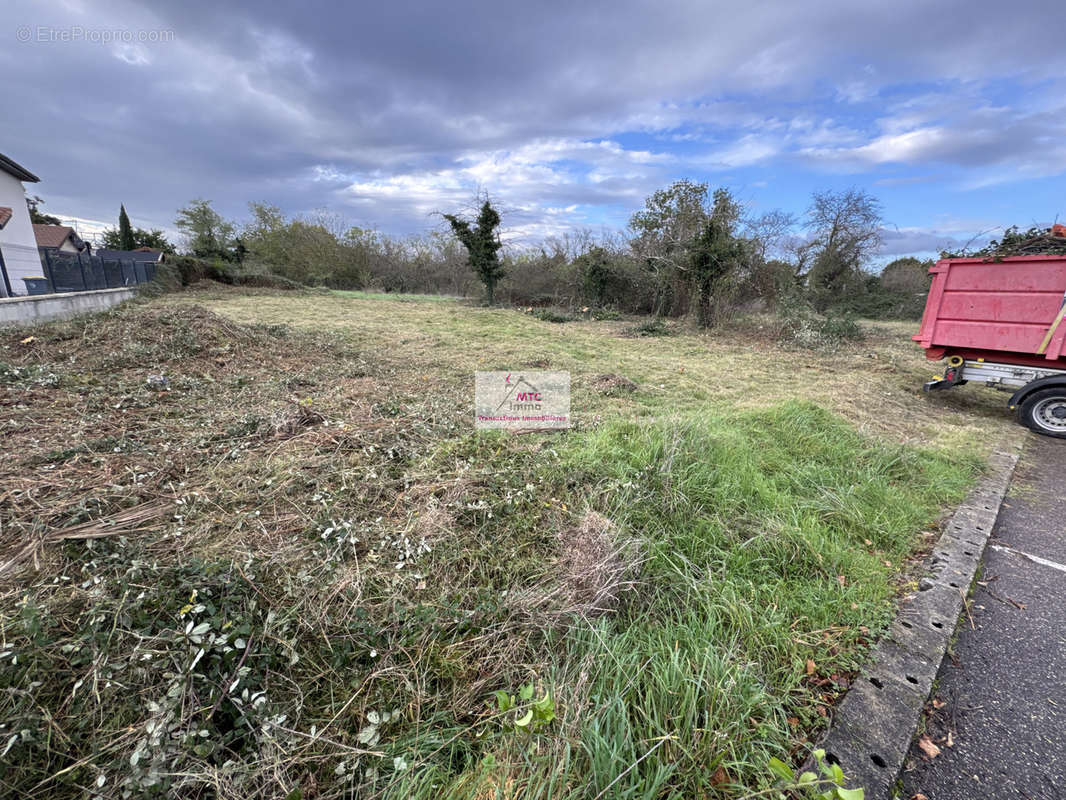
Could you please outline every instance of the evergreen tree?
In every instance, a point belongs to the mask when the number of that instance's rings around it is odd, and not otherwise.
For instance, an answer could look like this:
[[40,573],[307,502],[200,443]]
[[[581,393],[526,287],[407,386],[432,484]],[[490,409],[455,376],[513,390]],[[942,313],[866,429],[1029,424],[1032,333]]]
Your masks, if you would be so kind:
[[475,224],[458,216],[446,214],[442,215],[449,223],[454,234],[467,250],[468,262],[486,288],[486,301],[491,306],[494,301],[494,291],[498,281],[505,275],[498,253],[502,246],[497,230],[501,220],[499,215],[486,198],[481,208]]
[[128,215],[123,205],[120,205],[119,226],[119,235],[120,249],[128,251],[133,250],[136,248],[133,232]]
[[[158,229],[147,230],[137,227],[132,227],[133,249],[146,247],[166,253],[172,253],[176,252],[174,245],[167,240],[163,231]],[[106,249],[121,250],[130,248],[124,247],[120,233],[119,228],[109,228],[101,233],[101,246]]]

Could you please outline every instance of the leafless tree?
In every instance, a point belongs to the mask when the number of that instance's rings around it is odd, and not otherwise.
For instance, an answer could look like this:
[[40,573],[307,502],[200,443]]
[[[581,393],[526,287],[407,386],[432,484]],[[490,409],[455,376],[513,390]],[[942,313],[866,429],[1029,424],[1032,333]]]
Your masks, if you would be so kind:
[[814,193],[807,215],[806,227],[810,233],[810,250],[811,266],[806,276],[816,306],[823,310],[841,297],[858,278],[863,264],[881,245],[881,204],[876,198],[857,188],[842,191],[826,191]]
[[743,234],[750,242],[755,253],[760,260],[783,257],[789,252],[788,248],[789,240],[799,221],[794,214],[775,208],[758,216],[745,219],[743,225]]

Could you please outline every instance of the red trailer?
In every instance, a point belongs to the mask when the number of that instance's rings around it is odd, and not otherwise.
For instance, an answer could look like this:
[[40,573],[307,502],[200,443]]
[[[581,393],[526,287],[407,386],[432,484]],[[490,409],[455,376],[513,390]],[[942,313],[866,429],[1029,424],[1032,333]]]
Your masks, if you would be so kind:
[[1066,439],[1066,279],[1066,255],[1026,255],[993,260],[978,258],[950,258],[941,260],[929,270],[933,277],[919,333],[913,337],[925,350],[926,357],[932,360],[948,359],[944,378],[925,384],[925,391],[945,389],[970,381],[979,381],[998,388],[1013,390],[1008,408],[1017,412],[1020,422],[1038,433]]

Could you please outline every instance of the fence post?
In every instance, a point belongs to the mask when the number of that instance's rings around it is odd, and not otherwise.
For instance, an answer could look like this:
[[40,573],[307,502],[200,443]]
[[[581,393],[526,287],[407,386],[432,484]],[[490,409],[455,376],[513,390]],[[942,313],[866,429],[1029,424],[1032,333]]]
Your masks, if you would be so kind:
[[83,286],[83,290],[87,290],[88,288],[86,281],[86,278],[84,264],[82,259],[80,251],[77,255],[82,282]]
[[37,254],[41,259],[41,268],[45,271],[45,276],[48,280],[48,289],[53,295],[55,292],[55,280],[52,276],[52,259],[47,250],[41,250],[37,249]]

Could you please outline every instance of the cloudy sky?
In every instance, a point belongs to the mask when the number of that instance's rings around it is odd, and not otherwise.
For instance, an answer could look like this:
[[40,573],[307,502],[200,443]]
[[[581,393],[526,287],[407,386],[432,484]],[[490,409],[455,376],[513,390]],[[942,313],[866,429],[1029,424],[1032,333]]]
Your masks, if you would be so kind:
[[934,250],[1004,224],[1046,223],[1066,213],[1066,47],[1059,3],[922,2],[648,0],[496,2],[278,2],[255,0],[136,3],[119,0],[4,0],[0,13],[1,151],[38,175],[47,211],[66,217],[111,221],[124,202],[136,224],[171,229],[175,210],[194,197],[208,197],[224,215],[241,219],[250,200],[270,202],[295,215],[325,207],[362,226],[402,235],[435,227],[431,212],[461,207],[480,186],[498,199],[518,240],[530,242],[570,228],[621,227],[646,195],[682,176],[729,187],[755,211],[779,208],[802,214],[813,190],[861,187],[882,200],[888,229],[885,254]]

